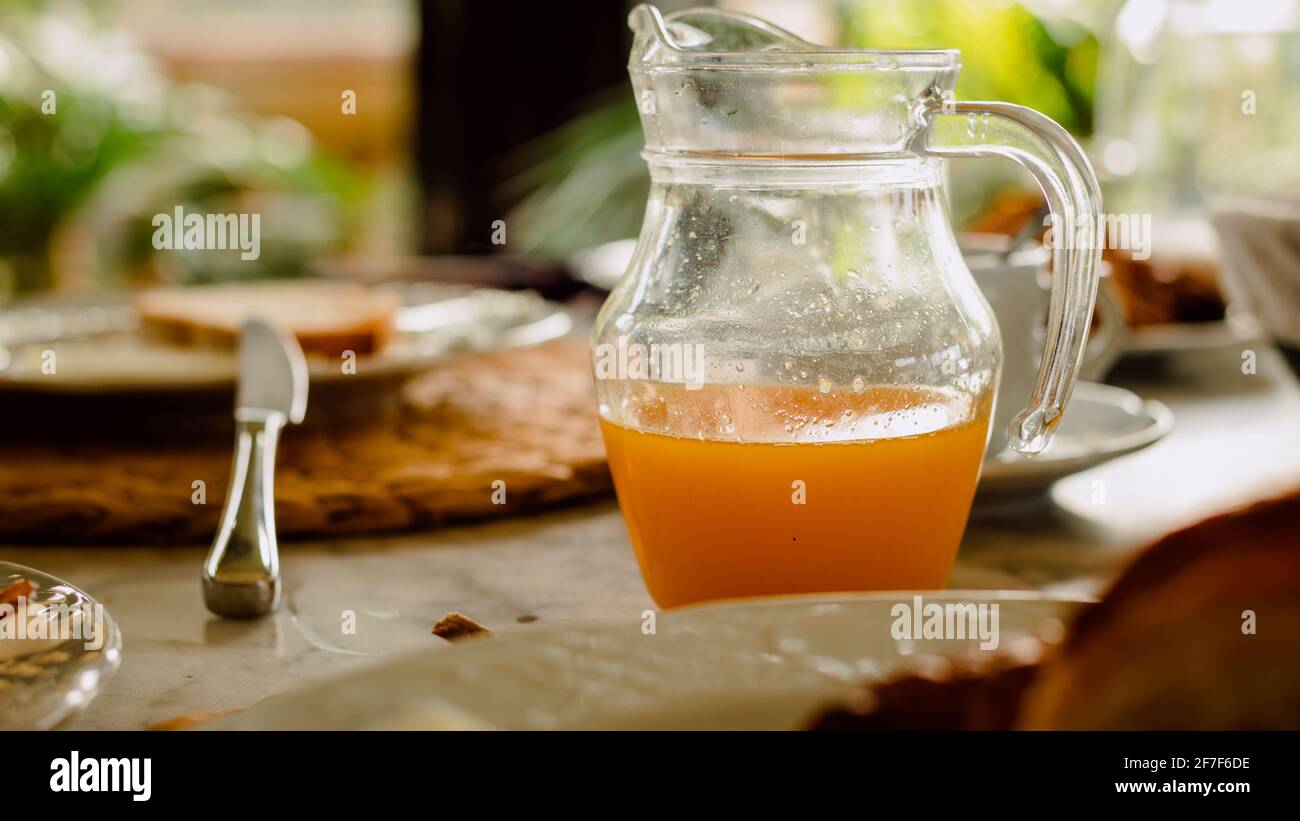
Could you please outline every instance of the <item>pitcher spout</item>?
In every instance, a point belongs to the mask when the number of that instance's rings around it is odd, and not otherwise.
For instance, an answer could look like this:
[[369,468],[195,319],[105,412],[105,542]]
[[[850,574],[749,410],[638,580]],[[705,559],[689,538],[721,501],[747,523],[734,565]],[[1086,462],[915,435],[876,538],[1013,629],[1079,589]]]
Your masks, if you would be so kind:
[[659,65],[675,62],[692,53],[718,55],[770,51],[803,52],[827,51],[825,47],[810,43],[783,29],[759,18],[744,14],[705,8],[689,9],[664,17],[657,7],[642,2],[629,13],[628,24],[634,35],[630,65]]
[[954,88],[960,58],[955,50],[905,51],[841,50],[810,43],[766,21],[746,15],[712,9],[693,9],[663,15],[652,5],[642,4],[633,9],[628,20],[635,37],[628,64],[646,137],[646,149],[653,153],[747,156],[853,156],[906,153],[919,126],[913,114],[913,103],[925,94]]

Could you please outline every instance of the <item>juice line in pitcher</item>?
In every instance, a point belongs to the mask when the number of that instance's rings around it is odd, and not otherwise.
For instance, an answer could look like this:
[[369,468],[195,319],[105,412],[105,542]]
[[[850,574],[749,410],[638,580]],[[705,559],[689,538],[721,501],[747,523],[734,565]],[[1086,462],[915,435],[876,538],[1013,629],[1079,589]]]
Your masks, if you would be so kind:
[[706,600],[778,594],[943,587],[952,566],[973,498],[987,436],[988,403],[917,388],[883,387],[823,391],[815,388],[738,385],[706,386],[698,392],[663,384],[645,387],[629,404],[635,426],[602,419],[601,424],[618,497],[648,589],[660,606],[673,607]]

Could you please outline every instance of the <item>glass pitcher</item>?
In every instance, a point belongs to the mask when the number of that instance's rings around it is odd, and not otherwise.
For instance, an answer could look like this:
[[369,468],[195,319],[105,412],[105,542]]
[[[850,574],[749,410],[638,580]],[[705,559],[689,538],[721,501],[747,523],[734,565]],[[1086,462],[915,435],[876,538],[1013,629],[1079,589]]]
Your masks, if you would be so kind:
[[[1013,104],[952,101],[959,60],[957,51],[838,51],[811,44],[757,18],[709,9],[664,15],[642,4],[629,17],[635,35],[629,69],[644,128],[652,187],[640,238],[628,269],[596,318],[592,351],[600,418],[616,490],[648,589],[664,608],[712,599],[794,593],[943,587],[950,572],[973,500],[999,376],[1001,347],[994,317],[967,269],[951,229],[943,188],[942,157],[995,156],[1015,160],[1033,173],[1048,199],[1056,226],[1085,226],[1098,215],[1100,200],[1094,173],[1075,140],[1046,116]],[[1096,291],[1100,249],[1086,242],[1058,242],[1053,252],[1054,282],[1040,373],[1027,406],[1011,422],[1010,445],[1025,454],[1042,450],[1059,422],[1080,364]]]

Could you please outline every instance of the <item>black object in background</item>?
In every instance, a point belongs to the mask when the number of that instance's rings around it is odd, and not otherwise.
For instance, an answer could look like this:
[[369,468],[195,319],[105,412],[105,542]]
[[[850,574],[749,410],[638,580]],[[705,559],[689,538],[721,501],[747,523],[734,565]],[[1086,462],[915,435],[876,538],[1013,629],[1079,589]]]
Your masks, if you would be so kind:
[[1295,347],[1285,343],[1279,343],[1279,347],[1286,361],[1298,379],[1300,379],[1300,348]]
[[613,0],[561,0],[557,2],[510,2],[506,0],[422,0],[416,84],[418,101],[414,150],[421,188],[420,251],[433,254],[484,253],[503,249],[492,244],[493,221],[502,219],[513,204],[501,192],[502,182],[522,170],[508,166],[514,149],[570,121],[594,94],[627,82],[626,65],[631,36],[626,23],[627,4]]

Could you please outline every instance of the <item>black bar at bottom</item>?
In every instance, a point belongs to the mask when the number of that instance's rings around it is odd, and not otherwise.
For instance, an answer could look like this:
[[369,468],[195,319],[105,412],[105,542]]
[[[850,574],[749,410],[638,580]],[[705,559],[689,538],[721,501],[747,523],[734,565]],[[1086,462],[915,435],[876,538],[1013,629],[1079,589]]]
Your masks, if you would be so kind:
[[[69,804],[175,808],[255,810],[259,818],[272,808],[303,809],[361,804],[386,815],[401,807],[451,810],[447,796],[494,807],[507,798],[535,799],[534,811],[594,805],[613,790],[631,805],[696,803],[690,796],[743,804],[777,795],[808,801],[806,810],[847,804],[866,813],[903,804],[926,810],[949,805],[1063,810],[1099,802],[1180,804],[1194,799],[1206,806],[1227,807],[1262,798],[1276,806],[1294,795],[1298,735],[1293,733],[607,733],[97,733],[7,733],[1,793],[20,797],[36,812],[56,810]],[[81,788],[129,779],[132,758],[137,778],[114,792],[93,792]],[[149,760],[147,801],[134,799],[143,780],[144,758]]]

